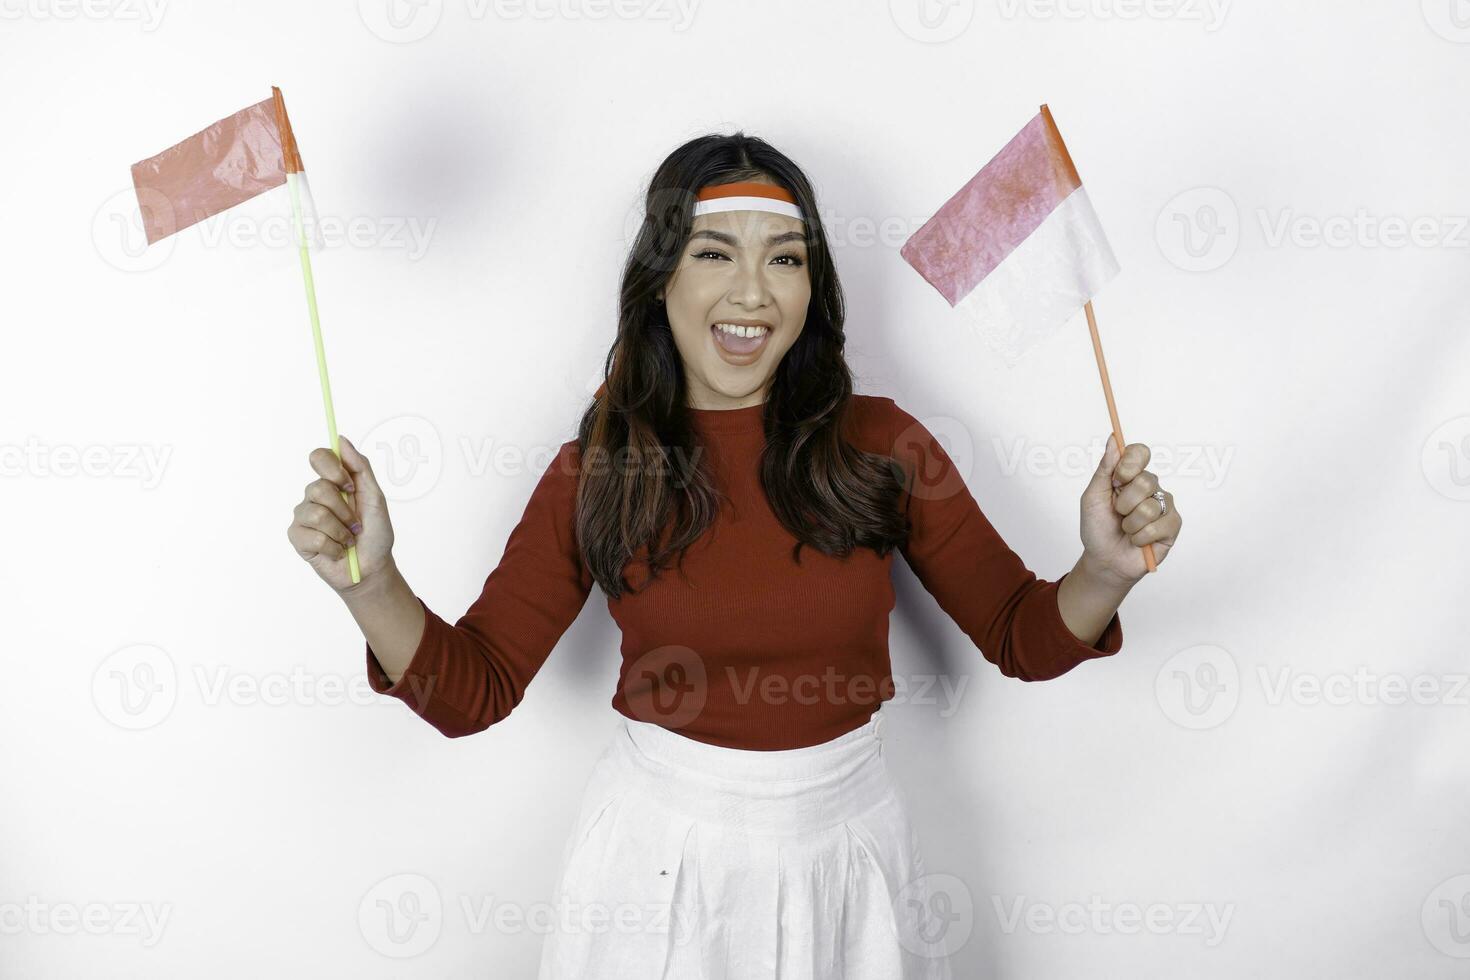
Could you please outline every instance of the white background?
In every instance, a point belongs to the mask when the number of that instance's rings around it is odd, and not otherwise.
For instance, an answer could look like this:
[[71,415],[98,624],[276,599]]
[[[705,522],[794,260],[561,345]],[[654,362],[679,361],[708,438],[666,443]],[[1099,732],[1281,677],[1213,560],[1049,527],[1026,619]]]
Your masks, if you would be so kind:
[[[891,646],[901,682],[942,673],[951,687],[893,704],[887,737],[933,873],[954,876],[956,977],[1464,976],[1470,968],[1465,563],[1470,507],[1465,105],[1470,11],[1447,0],[1374,4],[958,0],[919,11],[914,2],[535,2],[498,8],[462,0],[317,4],[0,0],[3,315],[4,637],[0,663],[0,975],[7,977],[532,977],[541,937],[479,917],[501,905],[530,912],[547,898],[587,771],[611,733],[619,635],[597,590],[511,719],[475,737],[448,741],[394,700],[365,697],[362,640],[346,610],[290,548],[283,533],[326,433],[296,257],[280,238],[283,191],[143,251],[128,166],[283,86],[321,215],[351,225],[314,262],[338,420],[391,484],[398,561],[417,593],[452,622],[479,592],[551,451],[571,436],[613,335],[617,281],[644,184],[664,154],[695,134],[744,128],[788,152],[815,180],[849,302],[850,361],[865,392],[891,395],[943,437],[989,517],[1038,575],[1055,580],[1079,557],[1078,500],[1109,427],[1084,318],[1009,371],[897,254],[903,240],[1048,102],[1124,269],[1095,303],[1127,441],[1147,443],[1187,522],[1177,550],[1123,604],[1124,650],[1046,684],[1010,681],[983,660],[899,561]],[[412,934],[389,932],[383,910],[412,892],[429,915]]]

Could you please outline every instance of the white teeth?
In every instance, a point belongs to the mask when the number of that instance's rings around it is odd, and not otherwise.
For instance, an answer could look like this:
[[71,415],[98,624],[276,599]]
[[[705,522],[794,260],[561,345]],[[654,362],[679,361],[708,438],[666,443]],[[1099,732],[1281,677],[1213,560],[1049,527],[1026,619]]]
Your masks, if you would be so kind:
[[762,327],[753,327],[737,325],[726,323],[717,323],[714,326],[724,332],[743,337],[753,337],[760,336],[768,332],[768,328]]

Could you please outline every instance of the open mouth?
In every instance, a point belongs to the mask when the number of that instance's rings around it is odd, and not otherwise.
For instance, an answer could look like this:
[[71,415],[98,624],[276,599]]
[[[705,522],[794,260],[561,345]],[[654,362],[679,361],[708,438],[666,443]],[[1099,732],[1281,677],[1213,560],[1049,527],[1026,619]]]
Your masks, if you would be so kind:
[[722,354],[727,354],[743,363],[753,359],[765,345],[771,333],[770,326],[748,326],[723,322],[719,322],[711,325],[710,329],[717,347]]

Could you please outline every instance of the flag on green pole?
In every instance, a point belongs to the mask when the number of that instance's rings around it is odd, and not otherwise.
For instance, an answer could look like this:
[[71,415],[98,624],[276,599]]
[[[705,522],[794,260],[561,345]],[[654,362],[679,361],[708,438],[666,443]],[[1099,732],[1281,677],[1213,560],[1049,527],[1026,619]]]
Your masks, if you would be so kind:
[[[299,254],[332,452],[341,457],[309,254],[309,241],[304,212],[312,212],[306,176],[280,89],[272,85],[272,96],[222,119],[152,157],[133,164],[132,175],[148,245],[276,187],[287,186],[293,217],[294,235]],[[347,550],[352,583],[361,581],[355,546]]]

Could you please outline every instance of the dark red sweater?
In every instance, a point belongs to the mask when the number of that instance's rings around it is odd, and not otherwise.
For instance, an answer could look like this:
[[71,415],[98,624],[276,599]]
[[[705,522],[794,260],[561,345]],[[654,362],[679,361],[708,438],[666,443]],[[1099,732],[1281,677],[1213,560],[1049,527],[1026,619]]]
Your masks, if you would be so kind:
[[[686,553],[683,569],[667,568],[651,584],[630,565],[625,577],[643,590],[607,604],[622,633],[622,666],[611,706],[628,717],[654,722],[700,742],[762,750],[807,746],[834,738],[865,723],[878,704],[894,695],[888,647],[892,553],[881,559],[869,548],[856,549],[845,561],[803,546],[799,565],[791,557],[795,539],[776,519],[761,489],[758,470],[764,404],[733,410],[690,410],[716,484],[730,499],[711,528]],[[391,686],[369,645],[366,668],[375,691],[401,699],[441,733],[452,738],[481,731],[508,715],[584,604],[594,584],[576,547],[573,520],[578,454],[576,440],[565,443],[536,486],[498,564],[469,610],[451,626],[425,605],[426,627],[404,676]],[[855,395],[847,438],[860,449],[895,457],[915,479],[904,499],[912,530],[902,553],[921,584],[1002,674],[1030,681],[1056,678],[1083,661],[1116,653],[1123,643],[1120,619],[1115,615],[1094,647],[1078,641],[1059,616],[1056,582],[1038,579],[1002,539],[977,505],[946,451],[930,431],[887,397]]]

